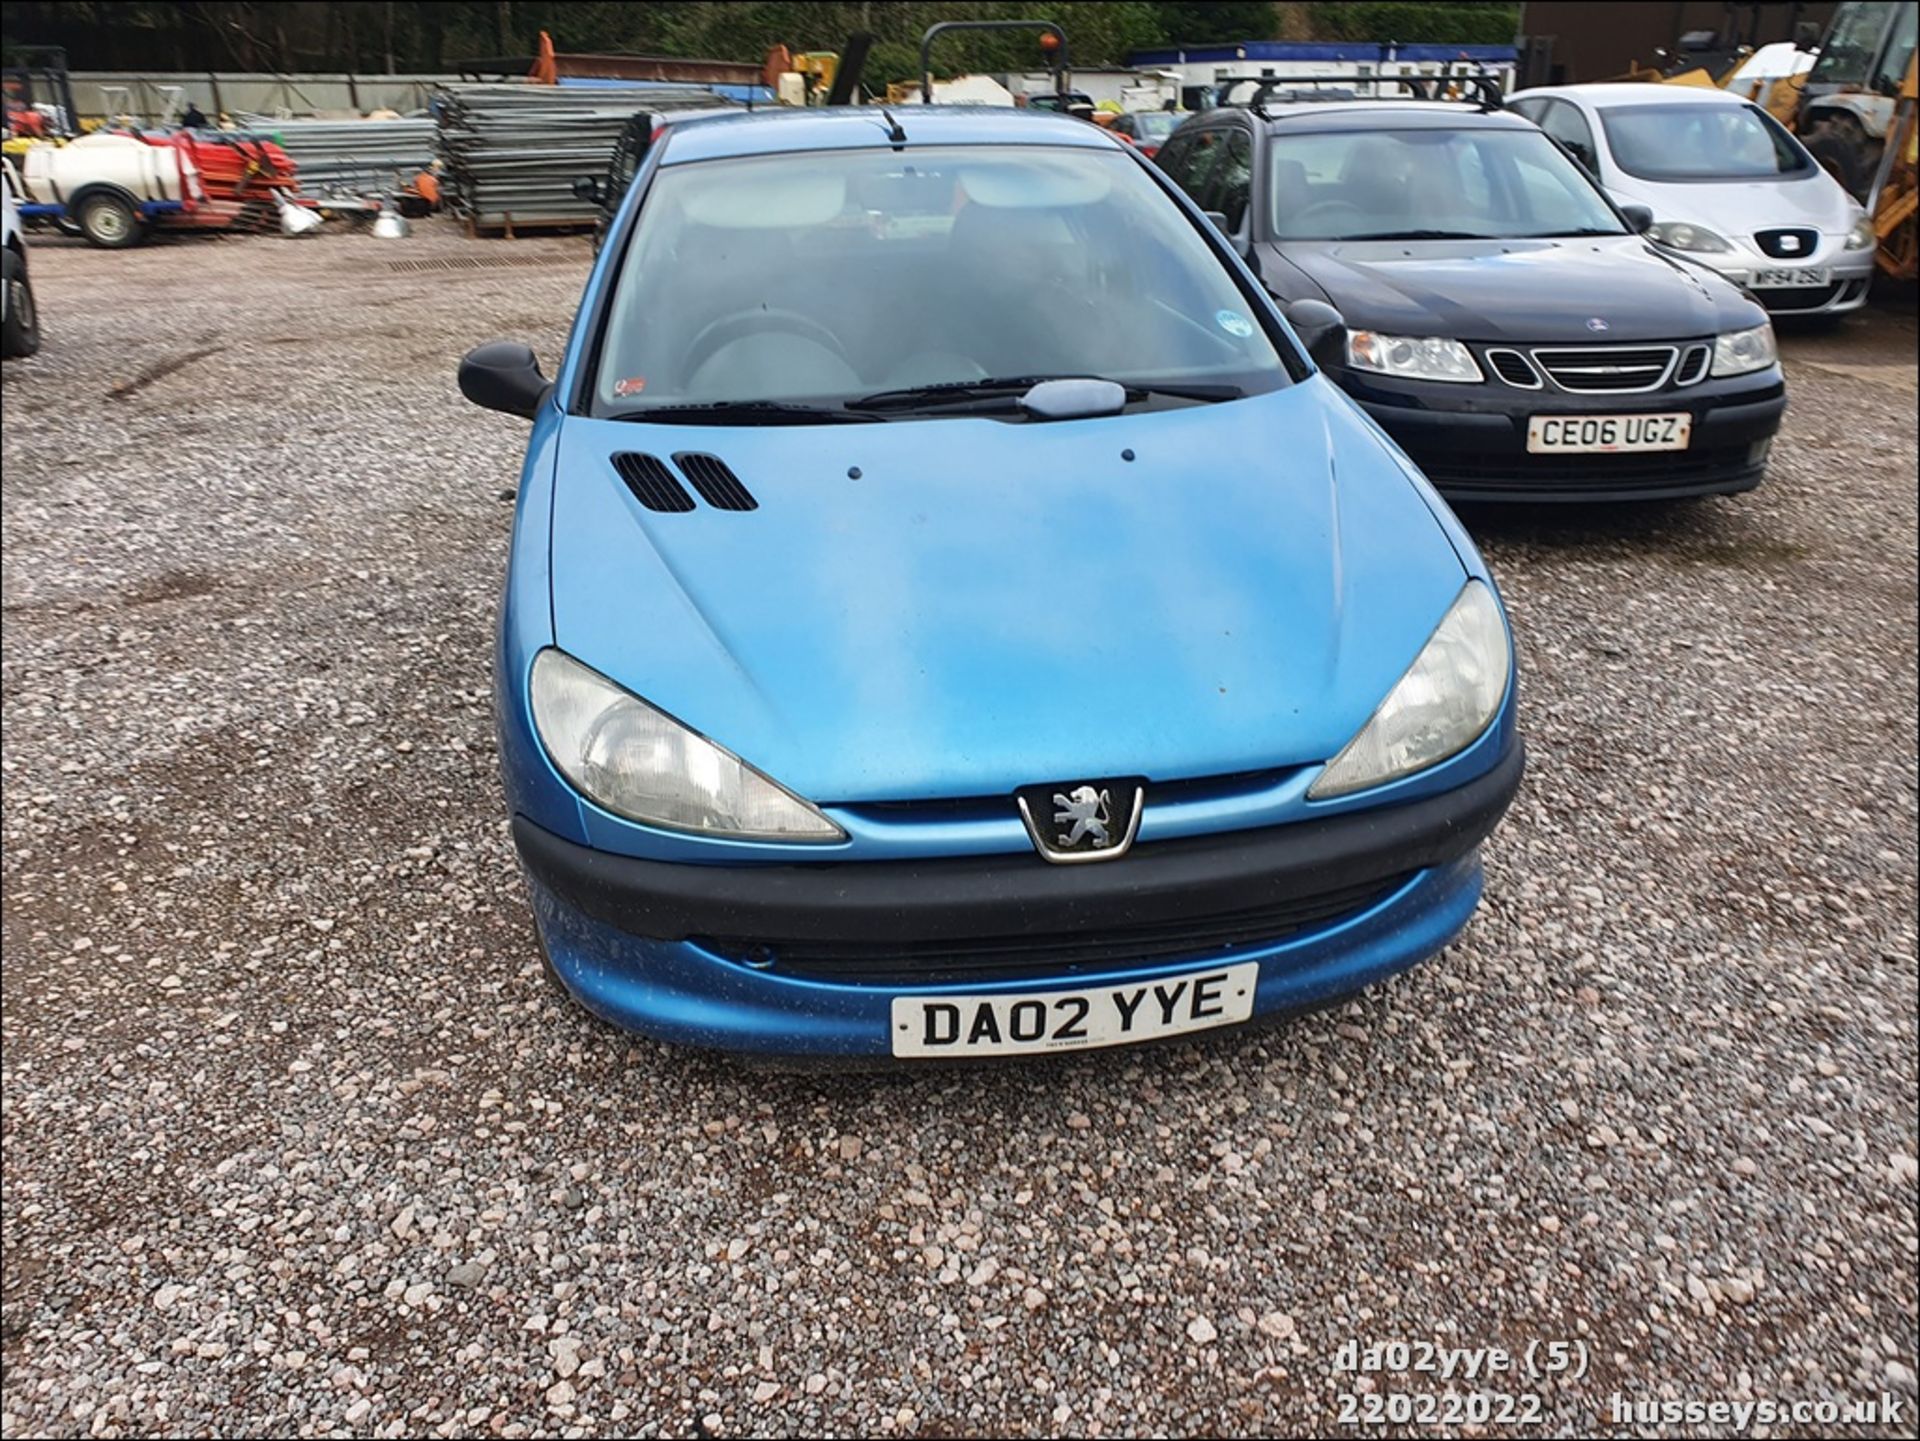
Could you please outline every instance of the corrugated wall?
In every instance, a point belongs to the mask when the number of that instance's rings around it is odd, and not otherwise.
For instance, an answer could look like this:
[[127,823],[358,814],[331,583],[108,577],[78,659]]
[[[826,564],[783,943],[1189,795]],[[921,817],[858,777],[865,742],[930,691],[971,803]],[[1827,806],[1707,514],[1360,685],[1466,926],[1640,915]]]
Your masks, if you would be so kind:
[[169,99],[161,87],[182,86],[188,98],[211,117],[219,110],[275,115],[344,117],[383,107],[404,113],[424,108],[434,87],[458,80],[456,75],[353,75],[334,73],[277,75],[265,73],[217,72],[170,73],[154,72],[73,71],[71,75],[75,103],[82,119],[103,119],[109,116],[109,98],[102,89],[121,86],[128,92],[123,106],[140,121],[159,121]]

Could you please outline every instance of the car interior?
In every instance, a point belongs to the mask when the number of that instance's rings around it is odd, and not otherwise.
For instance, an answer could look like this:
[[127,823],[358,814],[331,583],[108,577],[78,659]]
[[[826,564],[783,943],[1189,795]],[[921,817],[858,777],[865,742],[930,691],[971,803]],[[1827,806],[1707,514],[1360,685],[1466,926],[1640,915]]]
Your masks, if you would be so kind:
[[[656,185],[624,265],[598,374],[601,399],[610,403],[617,379],[642,377],[648,404],[760,399],[853,398],[878,390],[1023,375],[1200,375],[1277,365],[1270,340],[1226,330],[1213,317],[1246,304],[1218,268],[1208,264],[1197,232],[1119,157],[941,161],[922,155],[912,161],[850,153],[834,168],[780,157],[689,167],[684,187]],[[656,273],[677,276],[672,287],[646,283]]]

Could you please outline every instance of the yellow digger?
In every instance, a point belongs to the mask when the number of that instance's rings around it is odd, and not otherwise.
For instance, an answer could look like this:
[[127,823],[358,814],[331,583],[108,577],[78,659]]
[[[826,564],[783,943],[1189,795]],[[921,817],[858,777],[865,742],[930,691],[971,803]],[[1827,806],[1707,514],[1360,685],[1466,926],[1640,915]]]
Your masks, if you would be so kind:
[[1916,240],[1916,33],[1920,26],[1920,9],[1908,0],[1855,0],[1837,7],[1809,70],[1774,85],[1766,99],[1768,108],[1787,122],[1815,158],[1867,207],[1880,242],[1876,259],[1882,270],[1895,278],[1914,280],[1920,245]]

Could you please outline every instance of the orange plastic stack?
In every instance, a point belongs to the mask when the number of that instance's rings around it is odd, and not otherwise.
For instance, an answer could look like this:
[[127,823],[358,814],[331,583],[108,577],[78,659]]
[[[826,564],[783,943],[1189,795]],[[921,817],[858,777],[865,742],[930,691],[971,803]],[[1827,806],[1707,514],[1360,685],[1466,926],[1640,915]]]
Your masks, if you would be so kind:
[[193,159],[207,198],[177,222],[195,228],[269,231],[278,223],[272,192],[283,189],[291,198],[297,187],[295,163],[279,145],[267,139],[221,132],[180,130],[164,135],[143,135],[151,144],[175,146]]

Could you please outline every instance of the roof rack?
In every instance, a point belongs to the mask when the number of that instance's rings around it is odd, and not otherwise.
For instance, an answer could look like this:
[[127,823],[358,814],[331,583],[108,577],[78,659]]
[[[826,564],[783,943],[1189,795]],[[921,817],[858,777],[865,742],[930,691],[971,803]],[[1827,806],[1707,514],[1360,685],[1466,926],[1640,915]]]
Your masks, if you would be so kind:
[[1410,93],[1401,98],[1424,101],[1447,101],[1446,89],[1456,86],[1473,94],[1457,96],[1458,103],[1472,104],[1482,112],[1503,109],[1503,96],[1498,76],[1481,69],[1469,72],[1444,71],[1430,75],[1378,75],[1350,76],[1306,75],[1232,75],[1217,77],[1213,87],[1221,107],[1231,103],[1228,98],[1236,87],[1252,84],[1258,87],[1246,107],[1265,117],[1265,105],[1277,92],[1302,88],[1334,87],[1347,93],[1307,97],[1328,102],[1361,99],[1384,99],[1377,93],[1363,97],[1357,93],[1364,86],[1376,90],[1382,82],[1395,85]]

